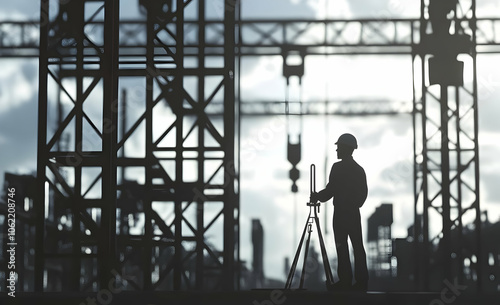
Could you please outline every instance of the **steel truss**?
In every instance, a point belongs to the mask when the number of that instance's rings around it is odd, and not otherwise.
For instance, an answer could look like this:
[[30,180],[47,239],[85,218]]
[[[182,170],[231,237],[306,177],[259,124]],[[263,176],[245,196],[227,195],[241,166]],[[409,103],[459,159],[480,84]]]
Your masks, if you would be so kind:
[[[55,289],[82,291],[95,290],[106,285],[116,275],[127,276],[128,289],[147,290],[234,289],[238,256],[238,197],[235,190],[237,177],[234,149],[236,122],[234,96],[234,10],[224,10],[219,21],[217,67],[211,67],[212,62],[206,60],[206,26],[202,16],[195,28],[194,43],[188,48],[183,44],[188,37],[184,20],[184,10],[195,5],[199,15],[205,16],[205,1],[172,1],[140,2],[147,18],[141,25],[144,36],[138,37],[142,49],[130,55],[126,46],[130,37],[120,37],[119,1],[71,1],[62,3],[57,13],[49,12],[50,0],[42,0],[42,20],[50,20],[40,26],[40,76],[37,233],[36,287],[38,291]],[[52,276],[48,267],[57,262],[68,267],[70,278]],[[215,101],[221,103],[222,113],[209,117],[203,110]],[[134,106],[119,88],[135,89]],[[60,240],[61,247],[48,250],[43,240]],[[49,230],[46,225],[51,220],[65,225],[58,230]],[[143,230],[132,232],[131,219],[142,222]],[[219,238],[220,245],[208,239],[209,235]],[[130,88],[130,79],[142,85]],[[54,132],[49,126],[59,120]],[[59,118],[50,115],[59,112]]]
[[[94,1],[100,7],[93,18],[100,18],[105,24],[103,32],[89,36],[85,25],[89,15],[82,13],[87,9],[85,1],[72,1],[71,6],[60,4],[57,16],[49,10],[50,0],[42,0],[41,6],[39,81],[38,144],[37,195],[35,207],[36,211],[35,291],[56,290],[84,291],[95,289],[98,282],[102,288],[113,277],[112,270],[117,270],[116,255],[116,215],[117,189],[116,172],[117,114],[114,108],[118,99],[118,80],[116,73],[118,66],[118,1]],[[88,109],[89,101],[93,96],[100,104],[97,115]],[[85,75],[84,70],[100,71],[99,75]],[[54,122],[58,123],[54,131],[51,127]],[[68,272],[56,272],[58,268]],[[52,222],[61,226],[50,226]]]
[[[77,290],[94,290],[107,283],[114,268],[124,275],[135,266],[145,271],[128,287],[136,290],[212,288],[207,282],[215,276],[218,288],[233,288],[234,265],[238,260],[238,195],[234,188],[238,179],[234,150],[235,128],[240,115],[284,114],[284,101],[246,101],[239,95],[234,103],[234,78],[242,72],[234,69],[235,59],[251,56],[284,56],[285,50],[295,50],[304,55],[405,54],[413,58],[415,92],[413,106],[415,141],[415,215],[423,214],[421,226],[416,225],[416,251],[423,259],[416,269],[421,289],[434,289],[429,268],[439,269],[436,264],[452,256],[452,263],[445,263],[439,278],[457,276],[463,281],[462,260],[473,255],[481,262],[479,243],[464,245],[459,238],[467,219],[475,225],[468,229],[480,235],[478,172],[476,53],[500,53],[500,32],[492,30],[500,26],[499,18],[479,19],[475,17],[475,1],[454,21],[470,35],[470,51],[461,53],[473,67],[473,82],[436,91],[427,79],[427,62],[432,50],[424,40],[429,20],[425,13],[426,5],[422,0],[422,17],[418,19],[305,20],[235,20],[235,1],[225,0],[222,19],[204,19],[204,0],[196,3],[199,20],[186,20],[183,8],[196,5],[190,1],[157,1],[167,6],[145,9],[147,16],[144,20],[121,20],[117,14],[119,1],[75,1],[95,8],[95,15],[83,10],[72,11],[80,25],[67,33],[64,19],[56,19],[58,12],[49,14],[50,0],[42,0],[41,20],[51,22],[0,22],[0,57],[40,57],[40,80],[38,165],[37,232],[35,286],[38,291],[54,289],[43,285],[44,280],[52,277],[50,267],[57,263],[72,271],[69,279],[58,278],[56,287]],[[406,113],[409,109],[393,104],[382,109],[362,101],[346,113],[327,101],[319,101],[306,106],[303,114],[338,114],[345,115]],[[127,78],[143,83],[138,112],[119,89],[127,87]],[[206,239],[206,233],[222,221],[223,247],[214,247]],[[135,218],[144,220],[144,232],[131,234],[127,219]],[[137,146],[133,136],[141,132],[145,138],[140,156],[132,156],[131,147]],[[441,259],[431,258],[431,248],[437,243],[441,245]],[[44,239],[58,237],[63,247],[44,245]],[[102,111],[96,113],[86,109],[91,100],[96,100]],[[224,63],[216,67],[206,65],[210,58]],[[168,216],[158,212],[158,206],[169,208]],[[62,224],[63,230],[53,230],[52,222]],[[475,280],[480,288],[481,276],[477,267]],[[194,262],[194,270],[187,270],[187,262]],[[440,218],[441,228],[430,228]],[[88,275],[88,282],[82,283],[83,274]],[[457,241],[451,231],[459,233]],[[52,122],[59,122],[53,131]]]
[[[421,19],[395,19],[381,18],[379,19],[353,19],[343,20],[335,19],[321,20],[305,19],[301,20],[293,19],[265,20],[236,20],[235,24],[238,32],[238,37],[236,55],[243,56],[282,55],[282,49],[288,46],[303,47],[308,55],[341,55],[364,54],[413,54],[412,45],[419,40]],[[39,33],[40,23],[36,21],[1,21],[0,26],[0,57],[39,57]],[[500,31],[494,30],[500,28],[500,18],[476,18],[476,50],[479,54],[500,52]],[[120,20],[120,47],[126,49],[130,56],[138,55],[137,50],[145,46],[145,20]],[[224,54],[220,48],[221,20],[205,20],[205,28],[211,32],[220,34],[206,37],[206,56]],[[196,29],[199,20],[184,20],[186,31]],[[191,36],[185,38],[185,46],[191,46],[196,47],[197,43]],[[102,27],[102,21],[93,21],[87,23],[93,27]],[[194,49],[186,49],[186,55]],[[126,73],[125,69],[119,73]]]
[[[420,32],[421,43],[414,47],[413,61],[414,67],[414,106],[413,117],[415,142],[414,146],[415,228],[415,246],[417,287],[424,290],[435,289],[442,285],[443,279],[456,279],[461,283],[473,283],[479,292],[485,279],[481,271],[483,262],[487,260],[481,252],[481,216],[479,192],[478,111],[478,91],[476,61],[478,38],[483,32],[477,29],[477,21],[475,17],[475,0],[459,2],[452,25],[454,33],[450,35],[448,31],[439,35],[436,24],[432,26],[433,30],[429,32],[430,20],[422,17]],[[464,240],[465,232],[472,232],[475,240]],[[430,8],[422,3],[422,16]],[[470,74],[464,77],[464,65],[468,66]],[[465,260],[473,262],[467,270],[464,265]]]

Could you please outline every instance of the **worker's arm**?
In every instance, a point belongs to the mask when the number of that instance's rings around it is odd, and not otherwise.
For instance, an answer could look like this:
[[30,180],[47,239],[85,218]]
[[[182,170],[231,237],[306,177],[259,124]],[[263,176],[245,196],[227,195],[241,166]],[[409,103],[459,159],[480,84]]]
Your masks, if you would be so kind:
[[318,201],[322,202],[326,202],[327,201],[333,197],[335,193],[335,188],[336,184],[334,180],[335,180],[335,176],[336,168],[335,163],[332,167],[329,178],[329,182],[328,183],[323,190],[320,191],[316,193],[312,193],[311,196],[310,201],[314,203]]
[[367,183],[366,174],[364,170],[362,170],[361,173],[360,180],[361,180],[359,185],[360,185],[359,193],[355,194],[357,195],[356,202],[359,208],[360,207],[361,207],[367,199],[368,191]]

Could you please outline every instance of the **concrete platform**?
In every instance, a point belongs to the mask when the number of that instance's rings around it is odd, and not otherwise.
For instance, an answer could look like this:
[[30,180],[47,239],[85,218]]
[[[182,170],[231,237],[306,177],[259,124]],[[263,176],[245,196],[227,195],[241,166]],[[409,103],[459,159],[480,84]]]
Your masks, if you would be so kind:
[[457,295],[450,293],[443,294],[437,293],[395,293],[379,292],[357,293],[352,292],[346,293],[315,292],[303,290],[299,291],[285,291],[281,289],[260,290],[227,292],[135,292],[125,291],[112,293],[108,290],[93,294],[51,293],[16,293],[16,298],[8,297],[3,294],[0,298],[0,304],[53,305],[102,305],[117,304],[126,305],[131,304],[136,305],[158,305],[162,304],[169,305],[185,304],[192,305],[216,305],[287,305],[304,304],[367,305],[395,304],[402,305],[442,305],[446,304],[461,305],[500,305],[500,294],[471,294],[461,293]]

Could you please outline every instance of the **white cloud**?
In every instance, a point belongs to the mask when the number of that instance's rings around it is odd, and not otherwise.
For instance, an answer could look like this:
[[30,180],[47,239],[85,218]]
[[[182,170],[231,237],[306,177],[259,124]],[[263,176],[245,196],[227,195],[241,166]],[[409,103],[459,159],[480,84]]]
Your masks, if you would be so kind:
[[2,69],[0,72],[0,113],[4,113],[24,103],[28,102],[33,95],[37,94],[37,89],[35,81],[35,77],[29,79],[24,76],[23,73],[19,73],[20,68],[22,70],[27,65],[31,65],[31,62],[26,63],[26,61],[9,59],[2,59]]
[[[496,54],[494,55],[479,55],[477,59],[478,73],[477,77],[478,85],[478,97],[479,99],[478,103],[479,111],[478,109],[480,131],[481,133],[486,132],[496,133],[498,137],[500,134],[500,120],[498,120],[498,115],[500,112],[500,73],[496,67],[500,59],[500,55]],[[497,140],[497,145],[499,144]]]
[[419,8],[420,4],[420,0],[409,0],[411,1],[395,0],[368,1],[360,0],[338,0],[334,1],[326,0],[308,0],[307,2],[317,13],[318,18],[342,19],[353,18],[418,18],[420,10]]
[[251,19],[290,18],[295,18],[314,17],[315,11],[309,6],[308,1],[298,0],[275,0],[271,1],[267,0],[241,0],[242,14],[242,18]]
[[496,17],[497,19],[499,14],[500,8],[500,3],[496,0],[480,0],[482,1],[477,1],[476,16],[479,18]]
[[278,99],[284,100],[285,88],[285,81],[282,75],[282,65],[283,61],[280,56],[271,56],[267,57],[260,57],[259,59],[251,58],[243,58],[242,63],[242,70],[241,87],[242,95],[245,101],[266,98],[267,100]]
[[24,21],[28,19],[31,20],[35,20],[39,19],[40,15],[40,2],[36,1],[38,5],[33,5],[33,1],[27,0],[19,0],[17,1],[4,1],[2,4],[2,11],[0,11],[0,20],[19,21]]
[[406,56],[332,56],[327,58],[320,56],[312,56],[306,58],[306,74],[304,77],[304,99],[316,95],[323,99],[326,90],[329,99],[337,99],[360,98],[371,100],[384,99],[410,102],[412,98],[411,67],[411,58]]

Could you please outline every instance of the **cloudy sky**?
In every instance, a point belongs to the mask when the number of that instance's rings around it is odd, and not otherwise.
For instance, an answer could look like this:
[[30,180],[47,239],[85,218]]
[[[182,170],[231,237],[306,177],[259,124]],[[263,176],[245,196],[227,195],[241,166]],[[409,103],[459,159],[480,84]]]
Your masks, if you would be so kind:
[[[306,205],[309,189],[309,164],[316,163],[318,189],[325,184],[325,176],[335,159],[335,140],[341,133],[350,132],[358,136],[359,148],[353,156],[367,171],[370,193],[362,212],[363,221],[383,202],[394,203],[394,219],[393,232],[395,237],[405,237],[407,228],[413,221],[412,127],[410,114],[358,118],[335,116],[325,117],[304,117],[302,124],[302,159],[300,163],[299,194],[290,193],[291,182],[288,177],[289,164],[286,159],[287,123],[283,117],[243,118],[241,137],[241,257],[251,265],[251,219],[260,218],[265,231],[265,271],[267,276],[284,279],[284,257],[293,255],[297,245],[297,236],[302,229],[307,213]],[[302,84],[303,100],[329,99],[335,101],[350,99],[385,99],[410,103],[412,99],[411,68],[411,56],[335,56],[329,57],[311,56],[306,58],[306,69]],[[0,172],[31,173],[36,169],[37,73],[37,59],[0,59]],[[488,210],[492,221],[500,220],[500,163],[496,160],[500,154],[500,71],[500,55],[479,55],[478,60],[481,191],[482,210]],[[419,1],[385,0],[375,1],[347,0],[242,0],[242,18],[375,18],[382,17],[413,18],[419,16]],[[242,97],[284,100],[285,82],[281,74],[282,57],[262,57],[257,59],[244,59],[242,69]],[[37,19],[39,5],[33,5],[34,0],[3,1],[0,20],[15,20]],[[321,216],[330,256],[334,255],[333,238],[331,231],[331,207],[328,203]],[[478,0],[477,16],[500,16],[500,4],[494,0]],[[298,84],[292,80],[291,87],[292,97]],[[135,15],[124,9],[123,14]],[[216,15],[218,7],[211,8]]]

